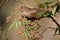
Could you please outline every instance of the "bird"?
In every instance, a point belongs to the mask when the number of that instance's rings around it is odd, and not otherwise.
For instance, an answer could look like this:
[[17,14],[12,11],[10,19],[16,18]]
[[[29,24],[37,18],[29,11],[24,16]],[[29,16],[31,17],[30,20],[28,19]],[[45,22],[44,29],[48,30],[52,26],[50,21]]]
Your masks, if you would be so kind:
[[22,11],[22,15],[29,19],[33,19],[31,18],[35,19],[37,14],[39,14],[39,12],[45,12],[46,10],[47,9],[43,8],[31,7],[27,5],[22,6],[20,7],[20,11]]

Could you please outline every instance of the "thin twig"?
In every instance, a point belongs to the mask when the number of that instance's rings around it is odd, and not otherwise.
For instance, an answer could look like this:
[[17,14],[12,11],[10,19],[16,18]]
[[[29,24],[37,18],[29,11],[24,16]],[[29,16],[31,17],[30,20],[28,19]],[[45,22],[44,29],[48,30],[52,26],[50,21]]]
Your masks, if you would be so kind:
[[[60,24],[58,24],[58,23],[51,15],[51,19],[56,23],[58,27],[56,28],[55,32],[54,36],[55,35],[58,29],[59,26],[60,28]],[[59,34],[60,34],[60,33],[59,32]]]

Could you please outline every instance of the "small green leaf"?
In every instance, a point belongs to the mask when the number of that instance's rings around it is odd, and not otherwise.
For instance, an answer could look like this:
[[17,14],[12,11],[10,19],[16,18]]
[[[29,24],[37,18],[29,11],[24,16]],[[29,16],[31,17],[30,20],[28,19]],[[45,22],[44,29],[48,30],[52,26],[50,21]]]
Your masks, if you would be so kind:
[[40,8],[44,8],[44,6],[45,5],[41,4],[36,5]]
[[51,4],[53,2],[46,2],[43,4],[45,4],[47,9],[48,9],[50,3]]
[[27,36],[26,31],[24,31],[22,35],[25,36]]
[[35,2],[39,4],[40,2],[36,0],[34,0]]
[[45,15],[47,15],[45,16],[50,18],[51,16],[52,14],[53,16],[52,12],[48,11],[47,11],[43,14]]
[[34,28],[29,28],[29,32],[30,31],[34,30]]
[[28,31],[28,36],[31,37],[31,33],[29,32]]
[[27,32],[27,36],[29,40],[31,40],[31,34],[28,30]]
[[43,4],[51,4],[53,2],[46,2]]

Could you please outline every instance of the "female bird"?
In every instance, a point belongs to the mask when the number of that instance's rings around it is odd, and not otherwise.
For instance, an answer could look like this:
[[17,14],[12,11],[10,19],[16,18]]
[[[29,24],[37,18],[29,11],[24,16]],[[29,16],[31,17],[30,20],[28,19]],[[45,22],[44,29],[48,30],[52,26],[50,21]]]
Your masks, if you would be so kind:
[[25,5],[21,7],[20,10],[21,12],[22,10],[22,15],[30,19],[33,18],[35,18],[38,13],[41,12],[45,12],[47,10],[43,8],[39,9],[41,8],[35,8]]

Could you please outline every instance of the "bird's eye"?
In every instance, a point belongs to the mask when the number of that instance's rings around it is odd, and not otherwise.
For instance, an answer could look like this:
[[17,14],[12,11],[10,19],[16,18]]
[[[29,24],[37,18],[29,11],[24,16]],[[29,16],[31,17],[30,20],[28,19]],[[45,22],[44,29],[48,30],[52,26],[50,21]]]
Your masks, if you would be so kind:
[[23,9],[23,6],[20,8]]

